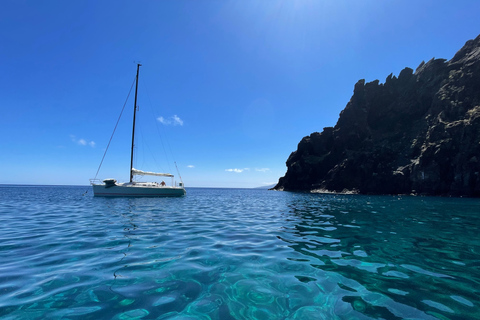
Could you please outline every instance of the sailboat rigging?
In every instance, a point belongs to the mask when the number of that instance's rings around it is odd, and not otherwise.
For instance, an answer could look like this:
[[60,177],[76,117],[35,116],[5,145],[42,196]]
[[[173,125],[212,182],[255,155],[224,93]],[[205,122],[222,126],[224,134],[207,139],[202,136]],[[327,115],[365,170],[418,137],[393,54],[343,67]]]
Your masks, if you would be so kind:
[[[93,188],[94,196],[135,197],[143,196],[147,197],[171,197],[184,196],[186,192],[182,181],[177,185],[173,182],[174,175],[169,173],[161,173],[138,170],[133,167],[135,140],[135,132],[137,105],[139,71],[141,64],[137,64],[137,69],[135,82],[135,91],[133,116],[132,135],[130,161],[130,178],[128,183],[117,183],[117,180],[113,179],[105,179],[101,182],[97,179],[91,179],[90,181]],[[172,186],[167,186],[162,180],[162,183],[152,182],[134,182],[134,175],[143,175],[162,177],[168,177],[172,178]]]

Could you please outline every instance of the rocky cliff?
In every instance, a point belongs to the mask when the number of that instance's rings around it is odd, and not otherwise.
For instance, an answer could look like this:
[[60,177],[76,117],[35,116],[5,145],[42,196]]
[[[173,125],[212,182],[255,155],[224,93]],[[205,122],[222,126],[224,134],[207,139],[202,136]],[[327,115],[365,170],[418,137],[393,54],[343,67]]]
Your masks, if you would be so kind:
[[449,62],[444,59],[433,59],[419,65],[415,72],[409,68],[402,70],[398,77],[389,75],[384,83],[359,81],[355,84],[353,96],[341,113],[335,127],[326,127],[321,133],[315,132],[301,140],[296,151],[291,154],[286,163],[288,170],[273,189],[279,190],[304,191],[316,190],[338,192],[352,191],[365,194],[412,194],[466,196],[480,197],[480,35],[474,40],[468,41]]

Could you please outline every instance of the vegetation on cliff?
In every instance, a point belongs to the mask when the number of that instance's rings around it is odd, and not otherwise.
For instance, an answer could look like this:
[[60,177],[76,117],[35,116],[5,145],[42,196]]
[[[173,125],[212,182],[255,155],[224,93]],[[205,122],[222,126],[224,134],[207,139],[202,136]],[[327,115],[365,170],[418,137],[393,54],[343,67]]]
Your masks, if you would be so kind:
[[414,73],[409,67],[402,70],[398,77],[389,74],[384,83],[359,81],[355,84],[353,96],[341,113],[337,124],[303,138],[286,162],[287,172],[273,189],[304,191],[319,190],[337,192],[352,191],[367,194],[412,194],[467,196],[480,196],[480,35],[474,40],[468,41],[451,60],[435,59],[420,64]]

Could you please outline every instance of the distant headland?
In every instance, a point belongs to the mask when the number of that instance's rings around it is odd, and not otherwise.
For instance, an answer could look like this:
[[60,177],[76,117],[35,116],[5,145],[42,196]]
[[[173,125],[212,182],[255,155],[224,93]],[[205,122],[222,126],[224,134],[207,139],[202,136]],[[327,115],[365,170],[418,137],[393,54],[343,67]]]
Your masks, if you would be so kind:
[[273,189],[291,191],[348,192],[366,194],[409,194],[480,197],[480,35],[476,39],[467,41],[451,60],[435,59],[420,64],[414,72],[409,68],[402,69],[398,77],[389,74],[384,83],[359,81],[355,84],[353,96],[340,114],[337,124],[303,138],[286,162],[287,172]]

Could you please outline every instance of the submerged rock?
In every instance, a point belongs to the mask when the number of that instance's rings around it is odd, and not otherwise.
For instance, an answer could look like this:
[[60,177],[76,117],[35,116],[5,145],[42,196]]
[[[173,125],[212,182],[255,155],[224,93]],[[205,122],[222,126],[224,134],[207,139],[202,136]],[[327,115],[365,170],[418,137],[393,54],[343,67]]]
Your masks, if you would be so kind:
[[353,96],[340,114],[337,124],[303,138],[286,162],[287,172],[273,189],[279,190],[302,191],[320,190],[334,192],[356,192],[364,194],[412,194],[466,196],[480,197],[480,35],[474,40],[468,41],[450,61],[435,59],[421,63],[415,71],[409,68],[402,70],[397,78],[390,74],[382,85],[378,80],[367,83],[362,79],[355,84]]

